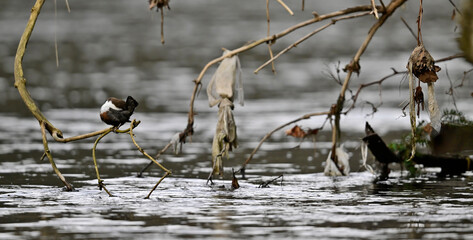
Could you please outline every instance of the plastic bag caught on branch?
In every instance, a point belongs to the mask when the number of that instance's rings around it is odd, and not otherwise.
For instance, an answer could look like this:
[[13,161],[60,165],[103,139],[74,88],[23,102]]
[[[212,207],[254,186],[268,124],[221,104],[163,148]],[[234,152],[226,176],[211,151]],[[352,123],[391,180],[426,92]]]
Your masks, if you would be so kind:
[[222,160],[224,156],[228,158],[228,152],[237,147],[238,146],[237,139],[236,125],[234,119],[232,110],[233,108],[233,103],[227,98],[223,98],[220,102],[219,106],[218,119],[217,125],[216,132],[214,136],[212,147],[212,153],[213,169],[210,175],[216,174],[222,176],[223,174],[223,164]]
[[[219,66],[213,76],[207,87],[207,93],[210,107],[217,105],[222,99],[227,98],[234,102],[235,83],[238,83],[237,90],[239,103],[242,107],[244,103],[244,99],[243,86],[241,76],[241,67],[240,62],[238,56],[234,55],[234,56],[222,60]],[[228,54],[231,51],[225,50],[223,54],[224,55]],[[238,82],[237,79],[237,70],[238,72]]]

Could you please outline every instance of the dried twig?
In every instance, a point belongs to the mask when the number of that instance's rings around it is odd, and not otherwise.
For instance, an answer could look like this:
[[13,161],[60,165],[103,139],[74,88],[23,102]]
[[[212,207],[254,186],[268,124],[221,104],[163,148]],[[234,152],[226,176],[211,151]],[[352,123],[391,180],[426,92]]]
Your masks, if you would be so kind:
[[258,186],[258,188],[267,188],[269,185],[270,184],[276,181],[281,178],[281,184],[282,186],[283,176],[282,174],[277,177],[267,181],[265,181]]
[[455,9],[455,11],[459,13],[461,17],[462,13],[455,4],[452,0],[449,0],[449,1],[451,4]]
[[376,19],[379,19],[378,13],[375,2],[374,0],[371,0],[372,9],[373,10],[369,13],[374,15]]
[[103,188],[110,197],[114,196],[110,193],[110,192],[105,186],[102,179],[100,177],[96,157],[96,148],[100,140],[108,134],[113,131],[114,128],[113,127],[108,129],[97,138],[93,146],[92,151],[92,156],[96,172],[98,183],[99,188],[101,191]]
[[417,39],[417,37],[413,30],[408,24],[403,17],[400,18],[401,20],[408,29],[414,38],[416,41]]
[[[361,56],[364,52],[369,44],[374,35],[377,31],[384,23],[394,12],[398,8],[407,0],[392,0],[389,5],[384,8],[385,12],[380,18],[370,29],[367,36],[355,55],[351,62],[346,66],[347,73],[336,104],[334,110],[335,120],[335,124],[332,130],[332,152],[335,152],[340,134],[340,115],[342,111],[343,105],[345,101],[345,94],[349,84],[352,75],[354,71],[358,72],[360,68],[359,67],[359,61]],[[332,154],[332,158],[336,158],[336,154]],[[336,159],[333,160],[336,162]]]
[[303,115],[303,116],[286,123],[281,125],[269,132],[262,138],[257,146],[252,152],[250,155],[242,165],[240,169],[236,171],[241,173],[245,171],[246,166],[252,159],[254,155],[259,149],[262,145],[271,135],[287,126],[302,120],[308,119],[314,116],[330,115],[330,112],[318,112],[316,113],[312,113]]
[[290,15],[294,15],[293,11],[281,0],[275,0],[282,5]]
[[274,63],[275,60],[283,54],[287,52],[291,49],[295,47],[304,41],[308,39],[314,35],[334,24],[338,21],[350,19],[365,16],[370,14],[371,13],[367,12],[365,13],[364,13],[353,15],[332,19],[330,23],[328,23],[308,34],[289,46],[270,59],[259,67],[254,71],[255,74],[259,72],[260,70],[266,66],[271,63]]
[[44,153],[42,158],[44,158],[46,155],[50,162],[54,171],[59,178],[64,184],[67,191],[73,191],[74,189],[70,183],[68,183],[64,176],[61,173],[57,167],[52,157],[52,155],[49,149],[46,134],[46,127],[44,123],[42,123],[40,124],[41,128],[42,138],[44,149]]
[[394,76],[401,74],[405,74],[408,72],[406,71],[397,71],[396,69],[392,68],[390,69],[394,72],[384,77],[379,80],[363,84],[360,85],[355,94],[355,95],[352,96],[352,104],[347,110],[342,113],[345,114],[346,114],[354,108],[357,100],[362,89],[377,84],[377,85],[381,85],[384,81]]
[[145,198],[148,199],[153,192],[157,187],[167,176],[171,174],[171,171],[166,168],[157,161],[158,160],[154,158],[144,151],[144,149],[139,146],[134,137],[133,131],[133,127],[134,125],[140,123],[135,121],[137,120],[133,120],[131,123],[129,133],[133,143],[142,154],[148,158],[162,169],[165,173],[156,184]]
[[[269,0],[266,0],[266,7],[267,25],[267,36],[270,36],[270,22],[269,5]],[[273,42],[268,42],[268,47],[269,53],[271,58],[273,58],[273,52],[271,47],[272,43]],[[272,68],[272,72],[275,73],[276,71],[274,61],[271,66]]]

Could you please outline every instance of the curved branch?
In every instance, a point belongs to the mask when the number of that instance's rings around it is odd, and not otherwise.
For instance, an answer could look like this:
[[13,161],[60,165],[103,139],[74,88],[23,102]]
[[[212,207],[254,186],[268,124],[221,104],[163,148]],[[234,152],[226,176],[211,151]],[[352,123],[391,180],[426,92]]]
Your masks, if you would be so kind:
[[[318,22],[335,17],[349,14],[362,11],[369,11],[373,10],[372,5],[362,5],[364,6],[359,6],[348,8],[330,13],[329,14],[319,15],[316,12],[314,18],[301,22],[282,31],[274,35],[268,36],[264,38],[260,39],[238,48],[231,51],[225,55],[214,59],[207,63],[201,71],[197,78],[194,80],[195,84],[191,98],[189,111],[188,116],[188,124],[192,125],[194,122],[194,101],[203,77],[209,68],[213,65],[223,60],[224,59],[245,51],[249,50],[264,43],[274,43],[277,39],[281,38],[298,29],[309,25]],[[378,11],[383,13],[385,12],[385,8],[378,6]]]
[[242,165],[242,166],[238,172],[243,172],[246,166],[252,159],[255,154],[266,140],[273,134],[276,132],[289,125],[297,122],[303,120],[308,119],[314,116],[328,115],[332,113],[330,112],[316,112],[318,113],[314,113],[306,114],[298,118],[286,123],[279,126],[266,134],[261,140],[258,145],[252,152],[250,155]]
[[[340,137],[340,115],[342,111],[343,105],[345,101],[345,94],[349,84],[352,75],[354,71],[359,73],[359,60],[377,31],[384,23],[394,12],[398,8],[408,0],[392,0],[389,5],[385,9],[385,13],[379,19],[370,29],[367,36],[355,55],[351,62],[347,65],[346,69],[347,73],[338,98],[335,108],[335,123],[333,128],[332,139],[332,152],[335,152],[339,137]],[[336,154],[332,154],[332,158],[336,158]],[[333,159],[335,163],[337,159]]]
[[301,43],[318,33],[332,25],[334,25],[338,21],[350,19],[364,16],[369,15],[371,15],[371,12],[368,12],[364,13],[348,16],[338,18],[334,19],[329,23],[328,23],[308,34],[303,37],[280,52],[275,56],[270,59],[254,71],[255,75],[257,73],[263,68],[269,64],[272,63],[283,54],[287,52]]
[[17,50],[15,57],[14,68],[15,87],[17,88],[22,99],[34,117],[38,120],[40,124],[44,123],[46,129],[52,136],[54,131],[56,135],[62,137],[62,132],[51,124],[39,109],[35,102],[26,88],[26,79],[24,75],[22,64],[23,59],[26,49],[29,40],[40,12],[45,0],[37,0],[35,4],[31,10],[31,14],[26,27],[21,37]]

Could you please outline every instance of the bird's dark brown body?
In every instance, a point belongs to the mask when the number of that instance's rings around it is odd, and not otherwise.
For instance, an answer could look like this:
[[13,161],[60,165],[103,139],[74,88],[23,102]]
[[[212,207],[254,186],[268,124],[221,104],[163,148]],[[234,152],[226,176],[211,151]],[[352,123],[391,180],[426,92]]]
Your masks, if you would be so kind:
[[107,124],[113,126],[118,127],[129,121],[130,116],[133,114],[134,110],[138,105],[138,102],[129,95],[126,100],[126,101],[112,97],[108,98],[106,102],[102,105],[100,115],[102,121]]

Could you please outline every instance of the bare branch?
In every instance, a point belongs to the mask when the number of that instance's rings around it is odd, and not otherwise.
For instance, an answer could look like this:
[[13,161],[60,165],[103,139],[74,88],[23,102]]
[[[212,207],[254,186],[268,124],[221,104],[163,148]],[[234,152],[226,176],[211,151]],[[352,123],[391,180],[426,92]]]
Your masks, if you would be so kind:
[[328,23],[308,34],[297,41],[280,52],[275,56],[270,59],[262,65],[255,70],[254,73],[256,74],[263,68],[269,64],[274,62],[274,60],[275,60],[283,54],[287,52],[309,38],[327,28],[332,25],[333,25],[338,21],[345,20],[369,15],[372,13],[367,12],[365,13],[364,13],[348,16],[343,17],[334,19],[329,23]]
[[262,145],[271,135],[287,126],[302,120],[308,119],[314,116],[328,115],[332,112],[316,112],[318,113],[314,113],[306,114],[298,118],[286,123],[279,126],[266,134],[261,140],[258,145],[252,152],[250,155],[242,165],[242,166],[238,172],[242,172],[242,168],[244,172],[244,170],[246,166],[252,159],[254,155],[259,149]]

